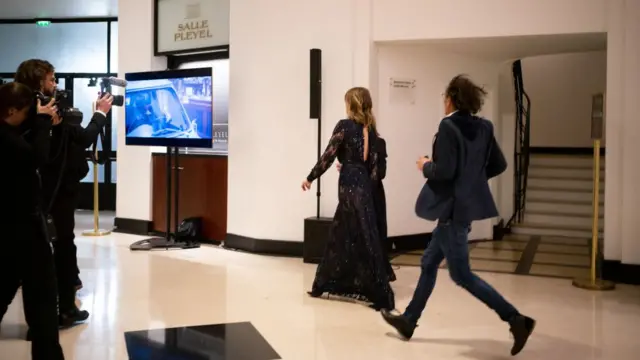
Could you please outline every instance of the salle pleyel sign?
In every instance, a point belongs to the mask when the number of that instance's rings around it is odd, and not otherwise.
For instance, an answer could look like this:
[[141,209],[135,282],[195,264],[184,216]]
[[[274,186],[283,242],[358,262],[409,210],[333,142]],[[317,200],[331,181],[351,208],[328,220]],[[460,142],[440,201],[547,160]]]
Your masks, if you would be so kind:
[[187,51],[195,51],[229,44],[229,0],[157,0],[157,50],[158,54]]

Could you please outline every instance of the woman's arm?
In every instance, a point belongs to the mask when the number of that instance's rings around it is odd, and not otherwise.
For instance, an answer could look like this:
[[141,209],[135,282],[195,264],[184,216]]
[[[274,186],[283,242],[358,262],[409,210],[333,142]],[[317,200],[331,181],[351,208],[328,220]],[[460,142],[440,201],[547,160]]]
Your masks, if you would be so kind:
[[345,132],[344,127],[344,120],[341,120],[335,127],[329,143],[326,148],[323,154],[317,163],[313,168],[310,173],[307,177],[307,181],[312,182],[316,179],[320,177],[332,164],[337,156],[337,152],[343,141]]

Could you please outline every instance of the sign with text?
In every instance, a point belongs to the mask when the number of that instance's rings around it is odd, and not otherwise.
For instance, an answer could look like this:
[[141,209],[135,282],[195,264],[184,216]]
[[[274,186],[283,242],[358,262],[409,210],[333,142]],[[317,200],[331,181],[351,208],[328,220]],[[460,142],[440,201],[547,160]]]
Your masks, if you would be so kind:
[[229,22],[230,0],[156,0],[156,30],[156,55],[164,55],[204,51],[211,50],[221,46],[229,46]]

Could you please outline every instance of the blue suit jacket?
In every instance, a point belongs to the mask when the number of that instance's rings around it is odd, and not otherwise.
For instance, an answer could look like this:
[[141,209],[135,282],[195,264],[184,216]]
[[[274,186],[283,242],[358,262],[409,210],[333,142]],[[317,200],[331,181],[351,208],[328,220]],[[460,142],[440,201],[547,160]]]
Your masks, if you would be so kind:
[[441,121],[432,149],[432,161],[425,164],[423,174],[427,180],[416,204],[416,214],[427,220],[451,220],[462,223],[466,223],[498,216],[498,212],[488,185],[488,180],[506,171],[507,164],[503,154],[496,141],[491,122],[465,112],[456,112]]

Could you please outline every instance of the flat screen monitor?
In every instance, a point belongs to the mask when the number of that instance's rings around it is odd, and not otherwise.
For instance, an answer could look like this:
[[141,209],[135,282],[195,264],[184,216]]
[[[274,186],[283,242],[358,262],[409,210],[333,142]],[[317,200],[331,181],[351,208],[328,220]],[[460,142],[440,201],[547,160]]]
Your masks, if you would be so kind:
[[127,73],[125,77],[127,84],[125,91],[125,111],[126,145],[173,147],[211,148],[213,136],[212,89],[212,68],[199,68],[154,72]]

